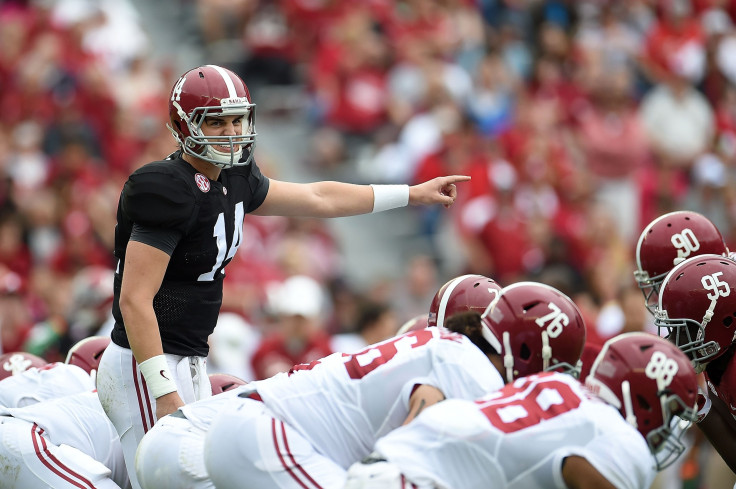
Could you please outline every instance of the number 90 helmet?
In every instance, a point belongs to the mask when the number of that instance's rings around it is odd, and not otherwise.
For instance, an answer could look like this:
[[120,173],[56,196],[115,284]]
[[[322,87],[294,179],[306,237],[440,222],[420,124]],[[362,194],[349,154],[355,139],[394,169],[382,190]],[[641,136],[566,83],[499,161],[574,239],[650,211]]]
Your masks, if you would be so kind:
[[443,285],[435,295],[431,303],[426,325],[444,327],[445,319],[457,313],[471,311],[482,315],[501,290],[501,286],[495,281],[482,275],[473,274],[460,276],[450,280]]
[[[182,75],[174,85],[170,94],[169,107],[170,124],[166,125],[185,153],[207,161],[221,168],[246,165],[252,161],[256,138],[255,125],[255,105],[252,101],[247,87],[240,77],[228,69],[214,65],[205,65],[191,70]],[[215,136],[205,136],[201,129],[207,117],[243,115],[240,134]],[[247,150],[247,158],[241,161],[244,150]]]
[[511,382],[517,378],[549,370],[557,370],[567,372],[578,378],[580,370],[579,362],[586,338],[586,327],[579,309],[569,297],[551,286],[534,282],[519,282],[503,288],[497,295],[481,317],[483,325],[482,333],[484,338],[503,358],[507,381]]
[[701,214],[690,211],[675,211],[661,216],[654,220],[644,229],[639,238],[636,250],[637,270],[633,272],[636,281],[644,296],[647,310],[654,315],[661,283],[672,268],[686,259],[696,255],[713,254],[728,256],[729,251],[720,232],[712,222]]
[[686,448],[681,438],[685,431],[696,418],[697,377],[686,356],[671,343],[652,334],[637,332],[621,334],[607,341],[597,357],[585,382],[587,387],[608,403],[618,409],[627,422],[636,428],[645,439],[657,463],[657,470],[661,470],[674,462]]
[[662,283],[655,318],[655,324],[658,328],[660,336],[665,336],[687,355],[698,373],[703,371],[707,363],[724,354],[733,341],[736,330],[736,263],[719,255],[704,255],[691,258],[681,263],[671,270]]

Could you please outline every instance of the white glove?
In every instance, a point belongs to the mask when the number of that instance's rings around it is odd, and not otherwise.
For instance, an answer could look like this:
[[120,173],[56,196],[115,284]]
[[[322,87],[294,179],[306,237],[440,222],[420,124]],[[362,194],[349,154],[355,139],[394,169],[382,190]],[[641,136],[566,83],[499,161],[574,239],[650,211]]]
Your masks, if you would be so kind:
[[397,466],[385,460],[368,457],[363,462],[355,463],[348,469],[347,475],[347,479],[344,489],[403,489],[411,485],[406,484]]

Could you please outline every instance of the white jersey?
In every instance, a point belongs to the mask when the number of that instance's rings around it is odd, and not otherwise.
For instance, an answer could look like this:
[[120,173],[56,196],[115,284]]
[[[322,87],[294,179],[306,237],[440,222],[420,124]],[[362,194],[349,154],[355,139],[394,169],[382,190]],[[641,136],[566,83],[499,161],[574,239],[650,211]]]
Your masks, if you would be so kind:
[[95,389],[95,384],[90,375],[80,367],[57,362],[38,368],[31,368],[20,374],[11,376],[0,381],[0,406],[13,408],[27,406],[35,403],[83,392],[90,392]]
[[88,455],[108,468],[112,471],[111,478],[123,487],[128,481],[118,434],[104,412],[97,396],[96,392],[86,392],[57,398],[20,408],[8,408],[0,407],[0,416],[11,416],[38,425],[51,443],[57,446],[68,445]]
[[581,455],[618,489],[638,489],[650,487],[656,473],[653,458],[644,439],[638,431],[626,422],[617,410],[592,395],[578,382],[568,375],[557,373],[546,373],[519,379],[502,390],[476,401],[448,400],[430,407],[408,425],[395,430],[376,443],[376,451],[398,467],[409,480],[417,484],[456,489],[476,489],[492,487],[496,489],[537,489],[566,488],[561,473],[563,458],[572,455]]
[[440,328],[427,328],[374,344],[355,354],[336,353],[310,364],[296,366],[288,373],[279,374],[269,379],[253,383],[264,402],[280,419],[296,429],[320,452],[345,468],[369,453],[378,438],[401,425],[409,414],[409,400],[415,386],[424,384],[436,387],[448,398],[475,399],[504,386],[502,377],[483,352],[466,337]]

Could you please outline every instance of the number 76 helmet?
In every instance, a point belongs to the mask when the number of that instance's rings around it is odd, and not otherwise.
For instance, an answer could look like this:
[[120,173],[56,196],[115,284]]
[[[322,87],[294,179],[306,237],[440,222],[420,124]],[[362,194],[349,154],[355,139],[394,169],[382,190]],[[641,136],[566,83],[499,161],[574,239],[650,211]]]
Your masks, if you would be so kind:
[[661,284],[668,272],[676,265],[693,256],[707,254],[716,254],[728,257],[729,252],[722,235],[715,225],[703,215],[690,211],[675,211],[661,216],[651,222],[642,232],[639,238],[636,250],[637,270],[633,271],[636,281],[644,296],[647,310],[654,315]]
[[660,336],[665,336],[687,355],[698,373],[703,371],[707,363],[724,354],[733,341],[736,330],[736,262],[719,255],[704,255],[691,258],[674,267],[662,282],[657,309],[655,313],[655,324],[658,328]]
[[618,409],[624,419],[641,433],[655,458],[658,470],[663,469],[675,461],[685,448],[680,438],[696,417],[697,383],[696,375],[687,358],[675,345],[653,334],[637,332],[621,334],[607,341],[596,358],[585,382],[588,388],[609,404]]
[[561,370],[578,377],[580,369],[579,361],[586,338],[586,327],[580,311],[571,299],[557,289],[544,284],[533,282],[519,282],[503,288],[495,296],[481,316],[483,338],[502,356],[507,381],[511,382],[515,379],[548,370]]

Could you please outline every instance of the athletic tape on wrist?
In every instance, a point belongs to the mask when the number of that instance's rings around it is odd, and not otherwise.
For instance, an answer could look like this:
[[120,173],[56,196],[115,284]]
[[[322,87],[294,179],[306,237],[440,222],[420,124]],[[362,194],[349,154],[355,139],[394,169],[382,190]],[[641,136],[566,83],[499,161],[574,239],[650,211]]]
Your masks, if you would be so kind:
[[409,202],[409,185],[379,185],[371,184],[374,196],[374,201],[372,213],[376,213],[395,208],[407,206]]
[[139,368],[145,379],[148,387],[154,398],[158,398],[166,394],[177,391],[177,387],[172,375],[168,368],[168,364],[164,355],[159,355],[150,358],[139,364]]

